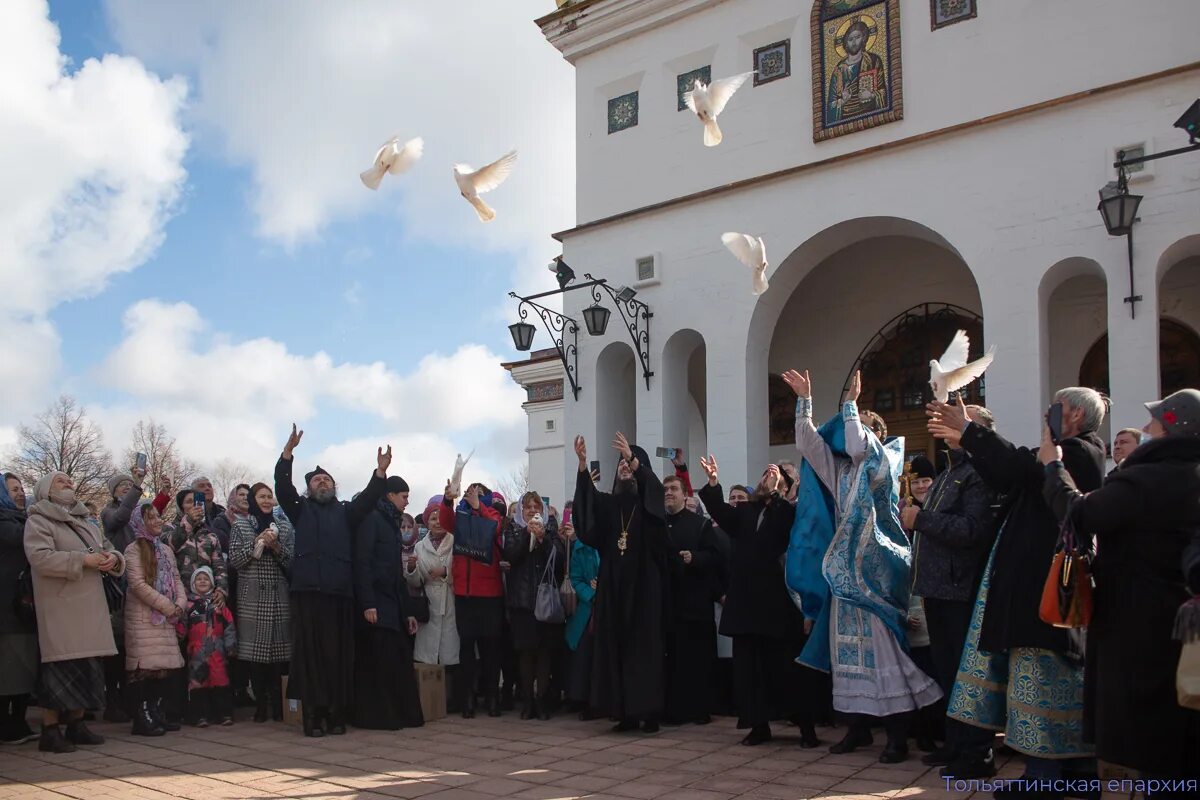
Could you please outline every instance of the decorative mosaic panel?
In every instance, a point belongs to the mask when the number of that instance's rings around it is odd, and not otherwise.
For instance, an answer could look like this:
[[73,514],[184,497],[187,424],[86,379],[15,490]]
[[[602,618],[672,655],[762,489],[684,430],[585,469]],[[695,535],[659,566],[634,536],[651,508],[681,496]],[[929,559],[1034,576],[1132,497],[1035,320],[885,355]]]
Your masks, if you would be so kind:
[[684,94],[694,88],[695,81],[699,80],[707,85],[711,83],[711,65],[707,65],[676,76],[677,78],[677,110],[681,111],[687,108],[684,98]]
[[630,93],[608,100],[608,133],[610,134],[636,126],[638,122],[639,101],[638,92],[634,91]]
[[932,30],[977,17],[977,0],[930,0],[931,6],[931,26]]
[[788,39],[758,48],[754,50],[753,59],[755,74],[753,80],[755,86],[790,76],[790,39]]
[[811,22],[813,118],[814,140],[817,142],[903,119],[899,0],[819,0],[814,4]]
[[564,399],[564,384],[562,380],[556,380],[531,384],[527,387],[527,402],[544,402]]

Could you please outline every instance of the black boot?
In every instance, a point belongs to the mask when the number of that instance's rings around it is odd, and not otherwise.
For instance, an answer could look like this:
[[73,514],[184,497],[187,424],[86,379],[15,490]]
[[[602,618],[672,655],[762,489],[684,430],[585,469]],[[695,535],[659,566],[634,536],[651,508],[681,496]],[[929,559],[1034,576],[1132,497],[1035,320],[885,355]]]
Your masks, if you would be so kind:
[[303,731],[306,737],[317,738],[325,736],[325,732],[321,726],[321,721],[319,716],[307,706],[301,704]]
[[153,713],[145,691],[146,681],[137,681],[127,686],[127,693],[134,704],[134,716],[132,722],[131,735],[157,737],[165,734],[165,730],[157,721]]
[[83,720],[79,719],[68,722],[66,726],[66,738],[75,745],[92,746],[102,745],[105,741],[104,737],[91,731]]
[[474,692],[468,689],[462,705],[462,710],[461,714],[464,719],[474,719],[476,712],[476,698]]
[[493,691],[494,692],[487,697],[487,712],[489,717],[501,717],[501,705],[499,695]]
[[544,696],[536,702],[537,719],[544,721],[548,721],[551,717],[549,698]]
[[277,722],[284,721],[284,699],[282,695],[282,676],[272,664],[267,669],[266,675],[268,680],[266,693],[271,719]]
[[819,746],[820,742],[815,730],[814,722],[808,721],[799,723],[801,734],[800,744],[802,748],[809,749]]
[[126,705],[123,688],[116,680],[106,683],[106,698],[105,707],[102,719],[107,722],[122,724],[130,722],[131,718],[125,709]]
[[5,703],[8,717],[2,743],[18,745],[37,740],[39,736],[29,727],[26,718],[29,702],[29,695],[20,695],[6,698],[9,702]]
[[254,723],[263,723],[267,721],[269,713],[269,691],[266,677],[267,665],[259,664],[252,664],[251,683],[255,704],[255,712],[253,718]]
[[346,731],[343,713],[339,707],[331,707],[327,710],[326,717],[326,732],[331,735],[344,735]]
[[525,700],[520,716],[520,720],[531,720],[536,716],[535,705],[532,698]]
[[76,745],[64,737],[61,727],[57,725],[43,725],[38,747],[39,751],[59,754],[75,752],[77,749]]
[[852,725],[843,739],[829,748],[829,752],[833,754],[840,754],[853,752],[860,747],[870,746],[873,742],[873,737],[869,728]]
[[742,745],[751,746],[756,746],[772,740],[772,733],[769,724],[755,725],[741,742]]
[[179,730],[179,723],[168,720],[167,713],[162,707],[162,696],[167,690],[168,683],[166,677],[155,680],[144,680],[142,689],[146,702],[150,707],[150,714],[163,730]]

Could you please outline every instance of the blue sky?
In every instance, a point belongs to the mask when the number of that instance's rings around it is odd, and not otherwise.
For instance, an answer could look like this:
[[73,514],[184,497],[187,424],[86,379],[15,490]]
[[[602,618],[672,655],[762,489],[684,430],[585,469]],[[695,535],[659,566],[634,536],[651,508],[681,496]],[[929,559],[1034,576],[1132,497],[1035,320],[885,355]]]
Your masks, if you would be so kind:
[[[61,74],[36,90],[83,92],[85,64],[105,81],[115,100],[98,110],[76,96],[77,115],[62,110],[61,128],[43,132],[33,109],[7,150],[59,136],[89,142],[89,125],[108,150],[98,155],[80,144],[77,169],[45,192],[43,219],[53,246],[27,248],[30,263],[62,276],[69,290],[47,277],[47,300],[0,309],[0,323],[31,332],[31,352],[57,355],[57,367],[32,374],[23,394],[0,409],[0,446],[11,445],[14,427],[62,391],[77,395],[102,424],[111,447],[119,452],[133,419],[155,414],[204,467],[227,456],[260,470],[268,466],[295,412],[312,428],[304,447],[335,464],[359,440],[395,441],[418,461],[422,480],[434,482],[445,454],[480,446],[479,469],[498,476],[522,458],[524,423],[520,393],[496,365],[515,356],[507,330],[508,290],[552,287],[545,262],[559,251],[548,233],[573,223],[573,73],[531,22],[553,8],[549,0],[455,4],[336,4],[263,2],[250,6],[162,3],[14,0],[9,28],[30,27],[23,64],[53,55],[45,21],[58,27],[58,51],[69,60]],[[87,257],[71,261],[71,239],[53,226],[75,215],[81,186],[118,196],[144,181],[143,219],[97,209],[98,225],[119,241],[122,224],[139,245],[134,256],[87,242]],[[480,166],[515,146],[522,151],[514,177],[488,197],[500,217],[484,227],[454,189],[449,166],[460,159]],[[394,134],[426,137],[426,155],[412,170],[371,193],[357,182],[379,143]],[[238,392],[243,376],[280,375],[275,388]],[[466,20],[478,26],[438,45],[428,34]],[[425,67],[447,47],[462,48],[443,71]],[[136,318],[162,332],[130,330],[122,321],[137,310]],[[186,137],[186,151],[163,145],[171,137]],[[187,172],[182,178],[163,177],[164,166]],[[229,388],[191,391],[192,381]],[[293,376],[299,409],[288,407]],[[374,386],[358,398],[355,380]],[[478,112],[479,127],[462,124]]]

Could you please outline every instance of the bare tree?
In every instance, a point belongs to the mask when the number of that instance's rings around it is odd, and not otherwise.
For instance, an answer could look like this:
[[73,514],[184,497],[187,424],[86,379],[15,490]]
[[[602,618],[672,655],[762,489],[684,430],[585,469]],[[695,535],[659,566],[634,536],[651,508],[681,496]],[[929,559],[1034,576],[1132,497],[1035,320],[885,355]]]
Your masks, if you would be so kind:
[[253,469],[241,462],[231,459],[222,459],[215,466],[210,476],[213,483],[217,502],[223,504],[235,487],[239,484],[245,484],[252,485],[255,481]]
[[494,488],[502,493],[508,502],[512,503],[519,500],[522,495],[529,490],[529,469],[528,462],[526,461],[513,468],[507,476],[498,479]]
[[104,445],[102,432],[72,396],[62,395],[47,409],[36,416],[32,424],[19,426],[17,446],[9,456],[10,469],[19,476],[30,492],[37,481],[52,471],[61,471],[71,476],[76,486],[76,494],[82,502],[94,501],[100,508],[108,502],[107,481],[114,471],[111,453]]
[[165,427],[151,419],[147,421],[139,419],[132,432],[130,448],[126,452],[126,463],[132,465],[135,461],[137,452],[145,453],[147,457],[147,470],[144,489],[153,495],[163,492],[170,493],[186,487],[197,474],[197,469],[194,463],[181,456],[174,437],[170,435]]

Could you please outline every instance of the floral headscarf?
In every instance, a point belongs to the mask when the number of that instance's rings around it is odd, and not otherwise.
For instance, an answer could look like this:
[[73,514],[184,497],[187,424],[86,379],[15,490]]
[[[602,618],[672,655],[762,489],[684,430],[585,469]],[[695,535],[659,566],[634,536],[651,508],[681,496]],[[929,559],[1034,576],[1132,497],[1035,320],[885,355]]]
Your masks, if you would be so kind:
[[[154,589],[173,603],[178,605],[177,587],[175,577],[175,557],[161,540],[147,530],[143,517],[143,512],[150,503],[142,501],[130,518],[130,525],[137,539],[149,542],[155,553],[157,565]],[[159,625],[166,623],[166,617],[160,611],[152,610],[151,617],[152,624]]]
[[[245,510],[236,508],[238,504],[238,492],[243,486],[239,485],[230,492],[227,501],[225,515],[231,526],[236,523],[237,519],[248,515],[249,511],[249,504],[253,499],[248,497]],[[247,486],[247,492],[249,492],[249,487]]]

